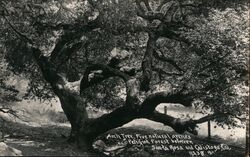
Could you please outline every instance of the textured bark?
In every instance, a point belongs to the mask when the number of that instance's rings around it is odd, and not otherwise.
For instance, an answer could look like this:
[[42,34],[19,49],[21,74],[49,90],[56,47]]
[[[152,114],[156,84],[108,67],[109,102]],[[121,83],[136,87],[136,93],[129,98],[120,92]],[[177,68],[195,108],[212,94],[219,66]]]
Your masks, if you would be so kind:
[[79,131],[82,126],[88,119],[88,117],[85,104],[79,96],[75,96],[75,95],[69,92],[59,93],[58,96],[59,97],[61,104],[61,106],[65,114],[71,125],[71,132],[69,140],[69,142],[75,142]]
[[170,92],[160,92],[152,94],[151,95],[147,97],[143,103],[141,105],[141,112],[144,112],[146,114],[152,114],[157,106],[158,105],[161,103],[177,103],[181,104],[185,106],[191,106],[191,103],[193,100],[191,96],[192,95],[181,94],[183,93],[178,92],[174,93],[176,92],[168,93]]
[[176,132],[181,134],[187,131],[195,135],[197,135],[196,127],[196,123],[192,120],[186,121],[182,121],[181,119],[175,118],[171,116],[157,112],[156,111],[148,116],[147,114],[145,118],[162,123],[165,125],[172,127],[175,131]]
[[149,34],[149,38],[147,44],[146,53],[145,51],[144,57],[142,62],[142,66],[143,74],[141,81],[140,90],[145,91],[149,91],[150,87],[150,83],[152,75],[152,63],[153,55],[155,48],[155,43],[157,39],[157,38],[154,34],[150,32]]
[[110,130],[115,128],[120,127],[125,124],[139,117],[136,111],[137,110],[135,110],[129,106],[125,106],[120,108],[119,108],[108,114],[106,114],[96,119],[90,119],[82,128],[80,132],[80,134],[78,138],[79,141],[78,142],[81,148],[87,143],[87,145],[91,145],[94,139],[100,135]]
[[87,120],[88,116],[87,117],[86,107],[81,98],[80,95],[77,95],[71,91],[65,88],[66,83],[64,78],[58,74],[54,66],[49,60],[47,57],[43,56],[41,51],[40,50],[36,48],[32,48],[32,53],[38,65],[39,66],[44,78],[51,86],[53,91],[59,98],[61,105],[62,108],[65,114],[71,125],[71,130],[70,141],[75,141],[75,138],[78,133],[78,132],[82,125]]

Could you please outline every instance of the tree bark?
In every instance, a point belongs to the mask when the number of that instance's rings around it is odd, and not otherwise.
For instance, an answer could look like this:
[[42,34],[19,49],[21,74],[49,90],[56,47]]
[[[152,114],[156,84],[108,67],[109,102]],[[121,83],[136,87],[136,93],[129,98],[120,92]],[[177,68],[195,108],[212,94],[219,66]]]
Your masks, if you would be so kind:
[[152,64],[153,54],[155,50],[155,43],[157,39],[156,35],[154,33],[150,32],[149,32],[149,38],[147,44],[146,53],[145,51],[144,57],[142,61],[142,69],[143,73],[141,81],[140,90],[143,91],[149,91],[150,87],[150,83],[152,75]]
[[62,108],[65,114],[71,125],[71,131],[70,136],[68,140],[70,142],[75,142],[79,131],[82,126],[88,119],[88,117],[85,104],[80,97],[68,92],[64,92],[66,93],[61,93],[57,95],[59,98],[61,105]]
[[71,125],[71,132],[69,140],[70,142],[74,142],[76,139],[77,134],[81,127],[85,122],[88,118],[86,107],[81,97],[68,89],[64,88],[67,82],[64,81],[67,80],[57,73],[55,66],[51,63],[47,57],[43,56],[42,52],[38,49],[32,47],[31,49],[33,56],[37,63],[45,80],[51,85],[53,91],[58,97],[60,101],[61,105],[62,108],[65,114]]

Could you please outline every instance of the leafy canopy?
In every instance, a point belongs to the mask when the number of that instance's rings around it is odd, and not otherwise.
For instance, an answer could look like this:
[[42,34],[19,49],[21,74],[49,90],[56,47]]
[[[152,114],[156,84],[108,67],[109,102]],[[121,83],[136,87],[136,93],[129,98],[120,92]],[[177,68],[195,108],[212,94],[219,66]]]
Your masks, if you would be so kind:
[[[142,77],[141,63],[147,47],[148,36],[143,27],[159,27],[160,20],[145,20],[138,12],[135,1],[131,0],[126,1],[116,0],[105,1],[53,0],[25,0],[15,1],[1,0],[0,39],[0,50],[8,64],[8,69],[17,74],[24,74],[29,81],[29,85],[25,98],[36,98],[49,99],[55,97],[50,86],[43,78],[29,51],[26,46],[26,42],[19,37],[10,25],[30,38],[43,52],[47,56],[51,56],[62,36],[67,36],[67,43],[62,45],[66,53],[74,45],[80,42],[80,47],[74,51],[70,57],[64,60],[57,60],[53,63],[57,66],[57,71],[63,74],[71,82],[79,80],[83,74],[87,66],[93,63],[102,63],[107,64],[112,58],[116,57],[121,60],[118,65],[120,69],[133,69],[136,73],[135,77]],[[172,90],[184,87],[190,93],[196,93],[194,104],[200,112],[204,113],[209,110],[216,113],[228,112],[240,118],[246,113],[246,104],[248,92],[247,70],[249,34],[247,1],[201,1],[192,1],[192,5],[199,6],[195,8],[185,0],[180,0],[173,3],[186,5],[185,9],[177,9],[172,14],[166,15],[165,22],[162,33],[156,42],[156,55],[153,59],[152,67],[153,71],[150,87],[150,93],[163,90]],[[111,78],[87,89],[84,94],[85,99],[88,105],[110,109],[123,105],[125,98],[125,86],[119,78]],[[99,27],[76,37],[76,32],[80,30],[84,23],[97,20]],[[185,38],[185,42],[165,37],[164,30],[170,30],[178,34],[181,40]],[[231,125],[236,125],[236,120],[229,117],[224,123]],[[155,9],[159,6],[160,1],[150,1],[150,6]],[[165,13],[168,5],[158,12]],[[186,24],[176,28],[173,24],[177,25],[179,23]],[[142,100],[148,93],[141,93]],[[186,14],[185,18],[182,17],[183,10]],[[89,2],[94,2],[95,6]]]

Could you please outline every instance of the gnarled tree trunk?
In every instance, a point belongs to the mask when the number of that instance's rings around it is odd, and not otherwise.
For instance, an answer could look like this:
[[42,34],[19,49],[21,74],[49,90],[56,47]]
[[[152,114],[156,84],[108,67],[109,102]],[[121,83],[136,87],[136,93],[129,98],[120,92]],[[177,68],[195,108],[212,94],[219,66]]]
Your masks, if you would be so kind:
[[[95,64],[91,65],[87,68],[81,81],[80,90],[78,94],[66,88],[67,81],[64,77],[57,73],[53,64],[47,57],[43,56],[41,51],[36,48],[31,48],[34,57],[41,70],[45,80],[50,84],[55,94],[59,97],[62,108],[68,119],[71,125],[71,133],[69,141],[73,142],[77,142],[81,149],[90,150],[92,149],[92,143],[97,136],[110,130],[121,126],[137,118],[145,118],[160,122],[170,126],[177,132],[182,133],[185,131],[194,132],[196,122],[192,121],[184,122],[168,115],[164,115],[156,112],[155,109],[160,103],[179,103],[189,107],[192,99],[189,95],[182,94],[181,92],[162,92],[151,94],[142,102],[139,99],[139,94],[141,83],[139,79],[131,77],[126,73],[104,64]],[[112,111],[111,113],[105,114],[98,118],[94,119],[89,119],[86,109],[86,105],[82,99],[80,94],[84,90],[92,85],[114,76],[119,77],[125,82],[127,95],[125,105]],[[101,77],[93,78],[89,81],[89,74],[96,70],[102,70]],[[150,58],[152,54],[152,43],[149,42]],[[146,71],[145,70],[146,79],[151,74]],[[150,71],[150,65],[144,67],[149,69]]]
[[[156,56],[170,63],[180,71],[182,70],[171,60],[164,58],[155,54],[155,44],[158,37],[156,34],[155,30],[149,29],[148,31],[149,37],[146,50],[142,62],[142,77],[138,78],[129,75],[129,72],[123,72],[109,64],[106,65],[102,64],[95,64],[89,65],[86,69],[80,85],[80,93],[76,93],[71,90],[66,88],[67,80],[57,72],[56,67],[60,65],[61,60],[65,62],[65,58],[69,58],[70,55],[82,46],[82,44],[76,43],[69,48],[61,48],[68,43],[74,42],[75,38],[80,40],[81,34],[95,28],[96,21],[89,25],[85,25],[85,29],[82,28],[80,32],[75,31],[75,32],[67,34],[60,39],[52,52],[51,57],[45,57],[41,51],[37,48],[31,47],[32,53],[37,63],[40,68],[44,78],[51,86],[53,91],[59,98],[63,110],[71,125],[71,132],[69,141],[73,142],[77,142],[81,149],[90,150],[92,149],[92,144],[96,137],[110,130],[121,126],[137,118],[145,118],[168,125],[173,128],[176,132],[181,133],[187,131],[196,134],[195,127],[197,123],[201,123],[208,120],[206,119],[183,121],[167,115],[156,112],[155,109],[160,103],[178,103],[186,106],[190,106],[193,98],[191,94],[184,94],[182,90],[176,91],[167,91],[150,94],[143,102],[139,98],[140,91],[148,92],[150,88],[150,83],[152,76],[152,60],[154,56]],[[81,95],[85,89],[95,84],[97,84],[111,77],[119,77],[124,81],[126,88],[126,98],[125,105],[112,111],[111,113],[105,114],[98,118],[94,119],[89,118],[86,109],[86,103],[82,100]],[[98,75],[100,76],[89,79],[89,75],[96,70],[102,71]],[[174,34],[170,34],[171,38]],[[61,57],[58,58],[59,53]]]

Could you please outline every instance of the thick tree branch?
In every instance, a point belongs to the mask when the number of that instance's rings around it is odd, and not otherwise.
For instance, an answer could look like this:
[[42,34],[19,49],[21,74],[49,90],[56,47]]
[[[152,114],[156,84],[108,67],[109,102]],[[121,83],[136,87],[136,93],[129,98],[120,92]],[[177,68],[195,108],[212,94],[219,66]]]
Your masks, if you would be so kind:
[[197,127],[197,124],[203,123],[208,121],[229,116],[233,116],[233,117],[237,118],[237,117],[229,113],[216,113],[209,115],[203,117],[199,119],[182,120],[165,114],[160,113],[156,111],[152,114],[147,116],[146,118],[158,122],[160,122],[171,127],[178,133],[183,133],[186,131],[187,131],[193,134],[197,135],[198,132],[197,131],[195,128]]
[[235,116],[234,114],[228,113],[216,113],[208,115],[196,120],[193,120],[193,123],[198,124],[206,122],[210,120],[212,120],[225,117],[231,116],[238,119],[240,117]]
[[145,118],[153,121],[162,123],[173,128],[177,133],[183,133],[186,131],[196,135],[198,134],[197,129],[196,131],[197,124],[202,123],[219,118],[230,115],[231,114],[214,114],[206,116],[196,120],[191,119],[187,120],[185,120],[173,117],[169,115],[163,114],[156,111],[149,113],[151,114],[147,114],[144,112],[140,112],[140,106],[137,106],[137,108],[130,108],[130,106],[124,106],[119,108],[108,114],[106,114],[96,119],[89,121],[88,127],[89,125],[91,132],[84,132],[88,134],[89,134],[90,139],[88,140],[93,140],[96,136],[105,132],[111,129],[119,127],[137,118]]
[[178,71],[183,72],[184,70],[177,65],[177,64],[173,59],[164,57],[163,53],[161,56],[157,51],[154,51],[153,56],[157,59],[161,61],[166,62],[170,64],[178,70]]
[[132,106],[126,105],[114,110],[110,113],[104,115],[96,119],[92,119],[87,122],[87,130],[83,128],[81,133],[85,138],[87,134],[87,140],[92,141],[99,135],[107,131],[121,126],[137,118],[144,118],[158,122],[162,123],[171,127],[178,133],[183,133],[186,131],[196,135],[198,134],[197,129],[196,131],[197,124],[206,122],[206,121],[215,119],[230,115],[226,113],[208,115],[199,119],[193,120],[194,119],[185,120],[173,117],[169,115],[163,114],[155,111],[156,106],[161,103],[180,103],[185,106],[190,106],[192,101],[192,95],[188,94],[182,94],[182,89],[181,91],[174,93],[161,92],[152,94],[146,98],[142,104],[138,103],[137,105]]
[[162,77],[163,75],[178,76],[183,76],[184,74],[183,73],[169,72],[164,71],[162,68],[159,68],[154,66],[153,65],[152,70],[158,73],[159,77]]
[[150,83],[152,75],[152,66],[153,54],[155,50],[155,43],[157,39],[157,35],[156,37],[155,34],[154,34],[150,32],[149,34],[149,38],[147,44],[147,46],[142,63],[142,69],[143,73],[141,81],[140,89],[143,91],[148,91],[150,88]]
[[40,50],[37,48],[31,47],[31,53],[32,53],[34,58],[36,62],[40,68],[45,80],[51,84],[53,88],[54,87],[55,88],[57,83],[61,78],[62,77],[58,75],[56,70],[52,63],[49,61],[48,57],[46,57],[42,54],[41,50]]
[[[66,31],[59,39],[55,46],[55,47],[51,53],[50,59],[53,63],[56,60],[59,55],[62,55],[62,49],[75,42],[76,43],[80,43],[77,41],[80,41],[84,33],[88,32],[94,29],[99,27],[99,20],[98,18],[93,21],[88,22],[87,24],[83,24],[75,25],[75,28],[74,26],[73,30]],[[75,51],[69,51],[72,53]],[[68,55],[70,54],[69,52]]]
[[190,120],[182,120],[178,118],[175,118],[169,115],[163,114],[156,111],[151,114],[146,116],[147,119],[162,123],[165,125],[172,127],[175,131],[175,132],[180,133],[185,133],[183,132],[187,131],[195,135],[199,134],[195,128],[197,127],[195,123],[194,123],[192,119]]
[[82,39],[84,40],[79,39],[81,40],[75,43],[73,43],[69,45],[65,45],[60,51],[60,52],[56,58],[55,60],[54,58],[54,64],[57,68],[57,69],[59,68],[71,58],[72,54],[76,52],[80,49],[85,45],[87,41],[86,40],[88,39]]
[[81,81],[80,88],[80,93],[82,94],[85,89],[93,85],[101,82],[111,77],[120,77],[124,81],[126,88],[127,97],[126,98],[126,105],[129,106],[136,106],[140,102],[138,97],[139,89],[139,82],[137,79],[133,78],[132,78],[127,74],[126,73],[112,67],[109,67],[113,64],[103,65],[105,64],[93,64],[86,69],[83,77]]
[[[129,80],[130,76],[125,73],[122,72],[107,65],[103,64],[94,64],[90,66],[85,70],[85,71],[84,75],[81,81],[80,89],[80,93],[84,92],[82,91],[89,87],[106,79],[112,77],[116,76],[122,78],[125,82]],[[93,71],[97,71],[96,76],[94,73],[91,79],[90,77],[91,77],[90,75]]]
[[119,108],[108,114],[106,114],[96,119],[89,121],[89,123],[88,127],[90,127],[91,132],[82,131],[89,135],[88,136],[90,141],[94,139],[96,136],[101,134],[111,129],[119,127],[137,118],[147,118],[147,119],[162,123],[171,127],[177,132],[179,133],[183,133],[186,131],[190,132],[194,134],[198,134],[197,133],[195,129],[196,125],[191,120],[189,121],[183,121],[177,118],[157,112],[152,112],[152,113],[148,115],[141,112],[137,112],[139,111],[139,107],[134,109],[129,107],[130,106],[124,106],[120,108]]
[[185,106],[191,106],[193,99],[191,94],[184,94],[181,92],[172,93],[166,92],[156,92],[158,93],[154,93],[148,96],[141,105],[141,112],[148,115],[152,114],[157,106],[161,103],[179,103]]
[[137,110],[132,108],[129,106],[123,106],[111,112],[112,113],[105,114],[98,118],[90,120],[88,125],[87,126],[89,129],[89,131],[83,128],[82,129],[82,133],[86,135],[87,133],[87,136],[89,139],[91,141],[99,135],[114,128],[120,127],[121,126],[137,118],[139,118],[137,112],[136,112]]

